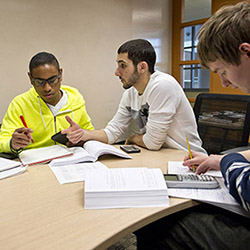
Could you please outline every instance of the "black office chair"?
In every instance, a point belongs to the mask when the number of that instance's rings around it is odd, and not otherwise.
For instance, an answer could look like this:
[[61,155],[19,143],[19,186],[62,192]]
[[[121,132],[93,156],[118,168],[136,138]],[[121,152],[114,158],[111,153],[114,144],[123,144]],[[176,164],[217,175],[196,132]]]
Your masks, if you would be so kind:
[[244,95],[218,94],[206,93],[202,93],[197,96],[194,107],[194,111],[198,127],[198,131],[203,143],[203,148],[210,154],[219,154],[233,148],[240,147],[248,145],[250,124],[250,96]]

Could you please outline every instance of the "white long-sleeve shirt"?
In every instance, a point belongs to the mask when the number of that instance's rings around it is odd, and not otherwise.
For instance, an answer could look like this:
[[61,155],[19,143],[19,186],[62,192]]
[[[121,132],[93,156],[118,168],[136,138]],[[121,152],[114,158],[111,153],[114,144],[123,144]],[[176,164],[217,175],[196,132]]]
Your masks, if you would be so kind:
[[164,147],[187,150],[186,137],[189,139],[191,149],[203,153],[207,153],[201,146],[202,143],[197,131],[197,127],[193,110],[183,91],[183,90],[176,80],[168,74],[157,71],[152,74],[143,94],[140,96],[134,86],[126,90],[123,95],[116,114],[108,124],[104,130],[108,137],[108,142],[111,144],[115,142],[126,130],[133,118],[140,129],[140,134],[143,134],[143,141],[147,148],[153,150],[157,150],[163,146]]

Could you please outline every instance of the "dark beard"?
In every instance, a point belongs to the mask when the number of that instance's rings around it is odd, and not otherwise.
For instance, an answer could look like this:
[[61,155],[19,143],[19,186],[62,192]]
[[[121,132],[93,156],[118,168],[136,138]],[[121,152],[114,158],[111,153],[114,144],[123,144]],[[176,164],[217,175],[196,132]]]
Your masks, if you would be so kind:
[[129,78],[127,83],[128,84],[124,85],[123,86],[124,89],[128,89],[135,85],[138,81],[139,77],[139,73],[138,75],[137,71],[134,71],[133,75]]

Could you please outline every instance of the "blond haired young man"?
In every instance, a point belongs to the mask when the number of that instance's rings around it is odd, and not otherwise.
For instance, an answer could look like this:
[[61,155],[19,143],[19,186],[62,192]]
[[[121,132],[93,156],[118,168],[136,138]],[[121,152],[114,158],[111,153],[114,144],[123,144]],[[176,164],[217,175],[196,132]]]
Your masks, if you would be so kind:
[[[242,207],[242,212],[245,211],[245,216],[236,214],[220,208],[204,204],[178,213],[158,221],[136,232],[138,246],[138,250],[157,249],[221,249],[250,249],[250,161],[250,150],[245,152],[228,154],[224,156],[216,155],[207,156],[203,154],[192,152],[194,159],[185,158],[184,165],[190,167],[195,164],[197,174],[205,172],[209,169],[220,169],[230,193],[238,202]],[[224,7],[219,10],[204,24],[199,32],[198,54],[202,65],[219,74],[223,86],[241,89],[243,92],[250,93],[250,2],[242,2],[236,5]]]

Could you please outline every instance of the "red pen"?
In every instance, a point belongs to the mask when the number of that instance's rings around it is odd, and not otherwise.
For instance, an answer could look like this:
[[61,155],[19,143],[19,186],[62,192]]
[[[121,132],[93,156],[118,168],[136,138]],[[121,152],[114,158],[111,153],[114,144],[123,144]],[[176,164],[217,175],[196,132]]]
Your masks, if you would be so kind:
[[[28,127],[24,119],[23,115],[20,115],[20,118],[23,124],[27,129]],[[30,138],[32,142],[33,144],[34,142],[31,134],[29,134],[30,136]]]

